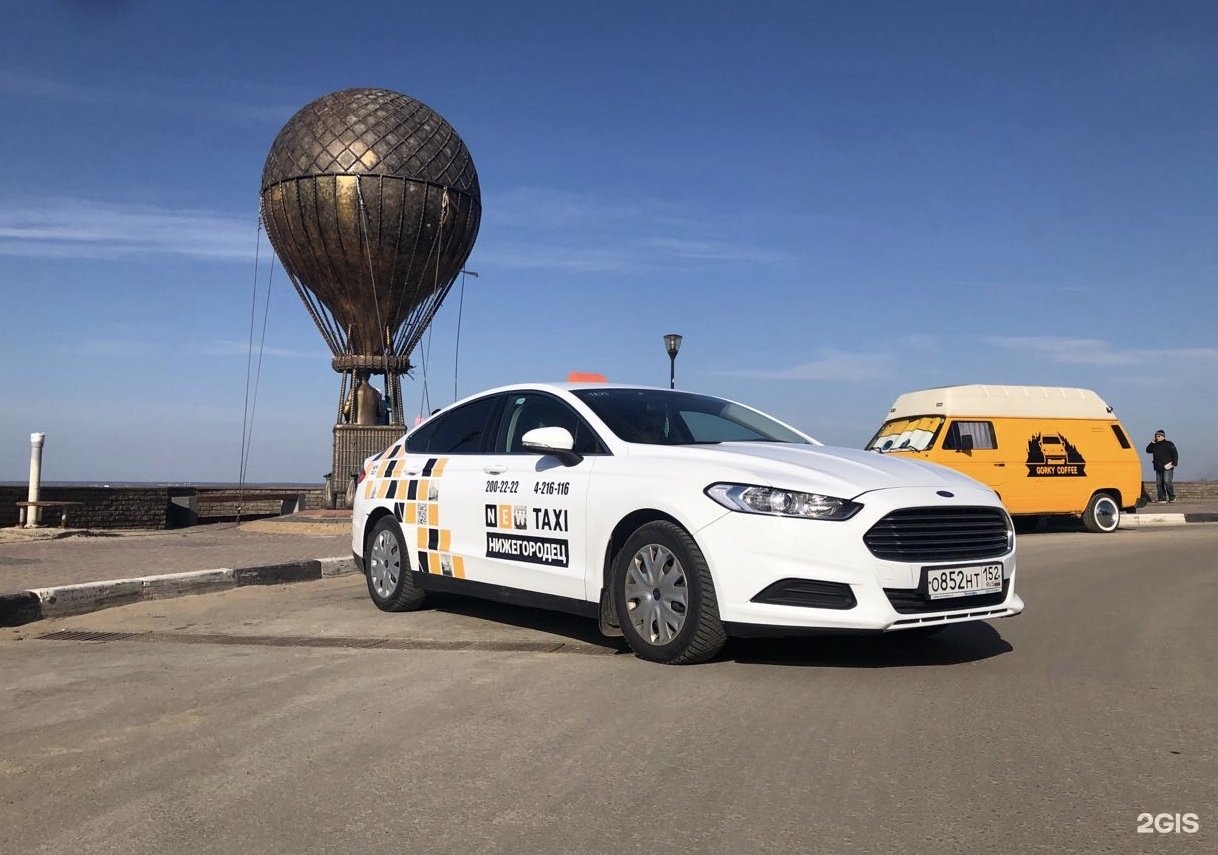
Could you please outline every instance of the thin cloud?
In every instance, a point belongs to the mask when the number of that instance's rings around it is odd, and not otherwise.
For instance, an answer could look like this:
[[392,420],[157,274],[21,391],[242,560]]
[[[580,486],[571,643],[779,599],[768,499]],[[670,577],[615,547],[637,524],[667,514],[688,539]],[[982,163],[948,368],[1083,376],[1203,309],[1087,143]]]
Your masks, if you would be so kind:
[[[207,356],[228,357],[238,356],[243,358],[250,354],[250,346],[248,342],[229,340],[216,340],[198,345],[195,349],[196,354]],[[322,350],[303,350],[268,346],[260,349],[255,343],[254,352],[255,356],[260,352],[265,356],[299,359],[319,359],[330,355]]]
[[786,254],[718,237],[721,225],[689,219],[675,202],[642,199],[622,202],[586,194],[535,188],[520,188],[496,195],[494,209],[487,211],[484,225],[502,237],[493,246],[479,245],[479,262],[518,269],[562,270],[574,273],[605,272],[632,273],[696,269],[710,263],[772,264],[791,260]]
[[901,349],[907,351],[914,351],[922,353],[938,353],[944,351],[943,343],[940,338],[926,334],[907,334],[897,337],[897,343]]
[[114,90],[52,78],[0,69],[0,91],[23,98],[93,106],[119,107],[128,109],[194,116],[202,115],[241,122],[268,123],[284,123],[298,108],[282,104],[259,104],[159,95],[146,92]]
[[26,98],[74,103],[101,104],[105,102],[85,87],[37,76],[22,74],[0,69],[0,91]]
[[835,350],[824,350],[819,359],[786,368],[775,370],[748,370],[723,372],[730,376],[750,377],[760,379],[791,380],[842,381],[846,382],[876,380],[891,376],[896,368],[896,361],[890,354],[868,353],[853,353]]
[[65,353],[98,358],[127,357],[134,357],[148,355],[158,349],[152,343],[145,340],[131,339],[93,338],[66,345],[60,349]]
[[1089,294],[1098,293],[1098,288],[1094,285],[1027,282],[1016,283],[1009,282],[978,280],[958,280],[945,283],[949,290],[973,292],[982,291],[1005,292],[1018,291],[1022,293],[1056,293],[1063,292],[1075,294]]
[[480,266],[514,269],[554,270],[575,273],[624,272],[640,267],[640,260],[633,253],[600,247],[569,247],[535,244],[528,246],[502,243],[485,249],[479,247],[478,257]]
[[1153,42],[1147,45],[1130,46],[1112,67],[1119,78],[1131,83],[1158,85],[1170,84],[1190,80],[1207,71],[1211,64],[1212,57],[1209,51],[1178,42]]
[[791,260],[791,256],[728,242],[664,238],[646,241],[644,245],[653,249],[661,255],[668,255],[678,258],[712,261],[723,261],[757,263],[767,263]]
[[[63,345],[58,349],[64,353],[95,358],[126,358],[184,352],[182,345],[176,341],[172,344],[136,338],[91,338]],[[187,346],[185,351],[194,355],[216,357],[247,357],[251,348],[248,341],[218,339]],[[318,349],[306,350],[269,346],[261,348],[262,356],[283,358],[320,360],[329,357],[328,352]],[[258,345],[254,344],[254,356],[259,353]]]
[[247,262],[253,259],[257,233],[256,222],[210,211],[118,204],[79,199],[61,199],[46,202],[23,200],[0,201],[0,255],[46,258],[75,258],[113,260],[162,255],[175,255],[208,260]]
[[624,226],[633,231],[638,229],[640,223],[651,228],[689,228],[697,226],[694,221],[679,215],[679,208],[674,204],[651,200],[619,202],[587,194],[532,187],[521,187],[495,195],[495,206],[486,212],[486,219],[504,227],[565,230],[576,228],[616,229]]
[[1140,349],[1118,348],[1106,341],[1095,339],[1077,339],[1044,336],[1040,337],[994,337],[983,339],[989,344],[1065,365],[1081,365],[1100,368],[1128,366],[1208,364],[1218,362],[1218,348],[1184,348]]
[[561,241],[549,242],[500,241],[484,248],[480,244],[478,257],[480,266],[519,269],[556,270],[574,273],[590,273],[607,272],[634,274],[661,271],[687,270],[712,262],[734,262],[752,264],[774,263],[784,260],[785,256],[746,246],[702,241],[634,241],[626,239],[610,240],[604,237],[581,240],[583,236],[573,236],[573,241],[564,245]]

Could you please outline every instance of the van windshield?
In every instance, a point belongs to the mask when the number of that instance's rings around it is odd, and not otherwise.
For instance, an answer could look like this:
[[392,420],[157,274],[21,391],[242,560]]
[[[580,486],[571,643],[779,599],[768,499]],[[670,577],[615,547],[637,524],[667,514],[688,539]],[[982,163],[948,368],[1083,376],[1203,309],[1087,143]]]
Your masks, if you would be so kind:
[[875,450],[883,453],[907,451],[925,451],[931,446],[936,435],[942,426],[944,419],[940,416],[924,416],[889,420],[884,424],[866,447],[867,450]]

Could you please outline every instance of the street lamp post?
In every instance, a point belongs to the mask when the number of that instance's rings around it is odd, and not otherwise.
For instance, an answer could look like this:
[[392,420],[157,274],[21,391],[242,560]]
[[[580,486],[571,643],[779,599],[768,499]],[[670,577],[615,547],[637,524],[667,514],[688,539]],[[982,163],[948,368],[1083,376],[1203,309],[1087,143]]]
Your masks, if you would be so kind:
[[676,334],[665,334],[664,339],[665,347],[670,359],[670,388],[675,388],[675,360],[683,339],[682,335]]

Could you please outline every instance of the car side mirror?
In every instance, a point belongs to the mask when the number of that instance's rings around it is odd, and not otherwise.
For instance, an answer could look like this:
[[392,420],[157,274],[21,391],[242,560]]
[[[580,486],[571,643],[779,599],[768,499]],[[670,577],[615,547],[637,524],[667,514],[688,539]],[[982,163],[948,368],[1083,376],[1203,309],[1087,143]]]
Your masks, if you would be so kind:
[[966,453],[971,453],[974,448],[974,437],[971,435],[964,435],[959,437],[959,442],[958,451]]
[[567,429],[562,427],[553,426],[536,428],[528,431],[521,437],[521,442],[524,449],[535,454],[556,456],[564,466],[574,466],[582,460],[583,456],[573,451],[574,439],[571,433]]

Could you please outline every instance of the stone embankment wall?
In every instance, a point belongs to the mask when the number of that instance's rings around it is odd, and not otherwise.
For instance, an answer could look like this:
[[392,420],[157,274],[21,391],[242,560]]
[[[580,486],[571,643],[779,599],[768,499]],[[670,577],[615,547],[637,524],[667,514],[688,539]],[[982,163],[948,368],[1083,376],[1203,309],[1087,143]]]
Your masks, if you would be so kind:
[[[181,488],[161,487],[139,488],[117,488],[87,487],[73,488],[57,487],[40,490],[39,500],[81,502],[80,506],[68,510],[69,525],[73,528],[139,529],[166,529],[174,526],[172,497],[183,492]],[[27,500],[28,491],[27,487],[0,487],[0,526],[12,526],[18,524],[19,512],[15,502]],[[43,508],[41,514],[42,525],[59,526],[61,510],[54,508]]]
[[[1218,499],[1218,481],[1196,481],[1192,482],[1176,481],[1174,485],[1175,493],[1178,500]],[[1156,497],[1156,485],[1154,481],[1146,481],[1144,487],[1147,495],[1152,499]]]
[[[79,502],[80,506],[68,509],[68,520],[70,528],[110,529],[165,529],[209,522],[235,519],[239,510],[234,489],[158,486],[150,487],[42,487],[39,500]],[[251,488],[241,493],[240,512],[242,519],[280,515],[286,511],[321,508],[323,504],[323,489],[265,489]],[[19,511],[16,502],[27,500],[28,488],[24,486],[0,486],[0,528],[18,525]],[[41,525],[51,527],[59,526],[61,510],[54,508],[42,508]]]

